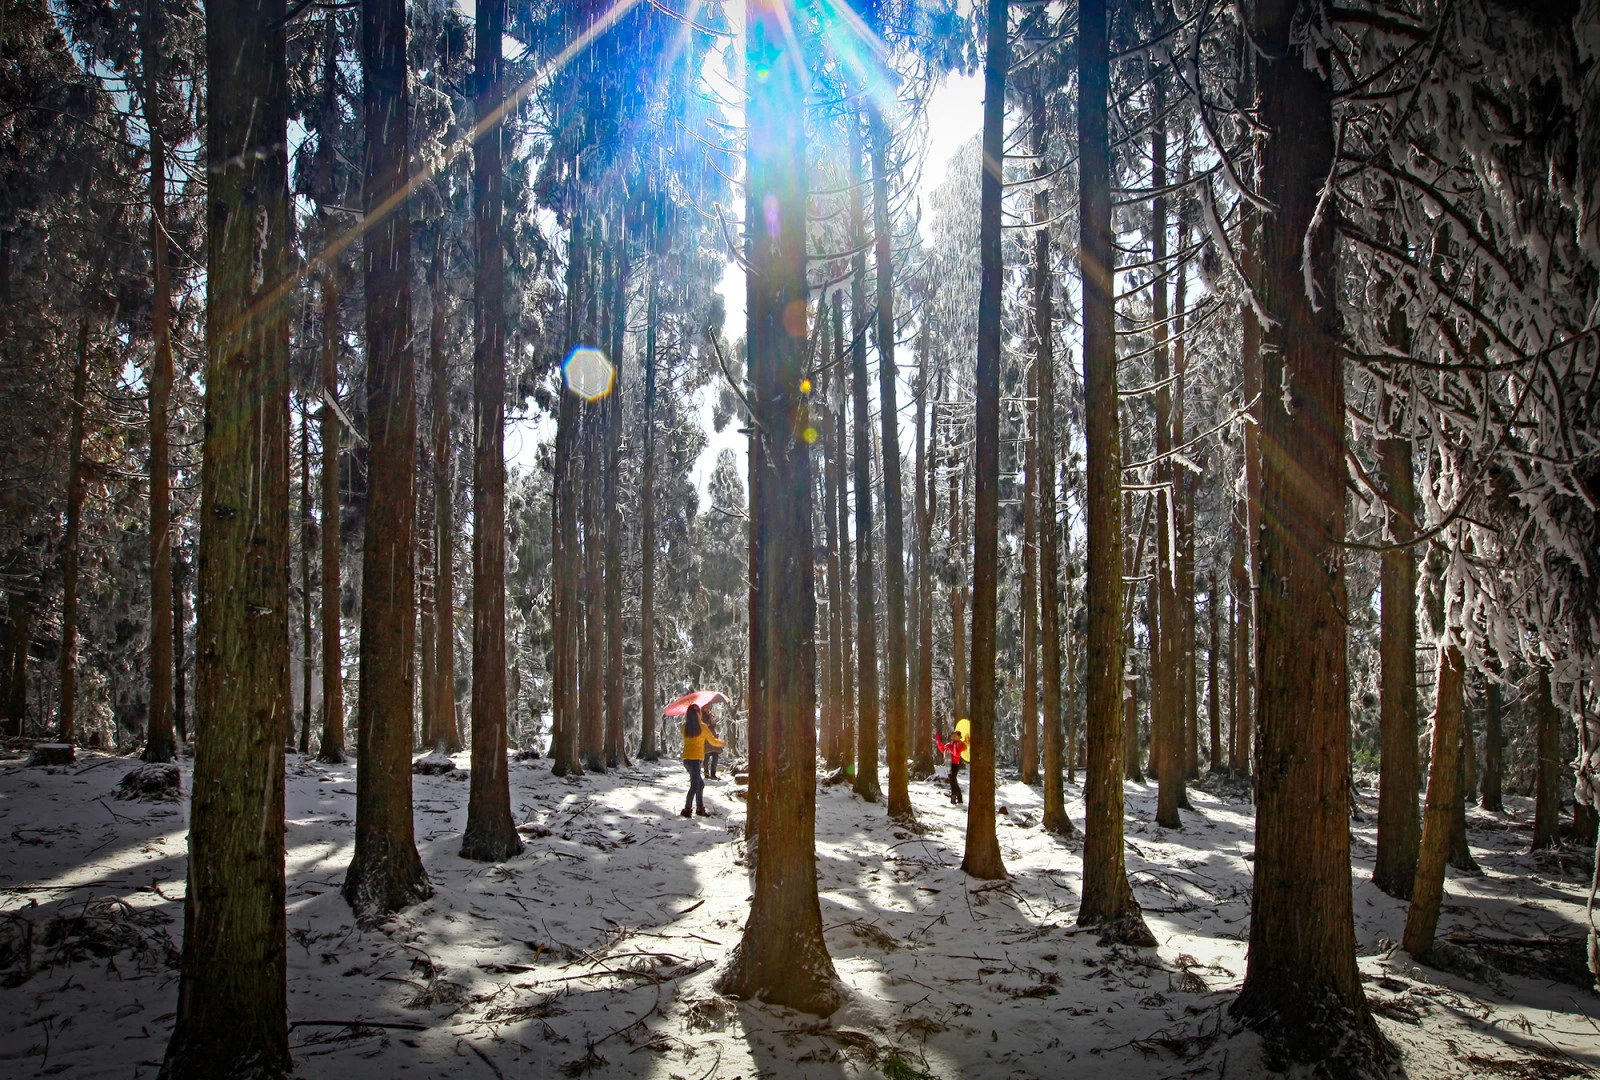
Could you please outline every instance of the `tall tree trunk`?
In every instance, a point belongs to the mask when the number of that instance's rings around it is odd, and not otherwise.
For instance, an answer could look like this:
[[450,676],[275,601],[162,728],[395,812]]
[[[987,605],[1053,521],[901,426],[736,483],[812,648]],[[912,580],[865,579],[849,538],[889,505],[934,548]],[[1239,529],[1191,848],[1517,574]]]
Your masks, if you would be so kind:
[[150,701],[144,760],[163,763],[174,759],[172,609],[169,408],[175,373],[171,343],[171,291],[169,261],[169,240],[166,231],[166,147],[161,112],[161,6],[158,0],[145,0],[141,21],[142,93],[150,172],[152,298],[150,318],[153,350],[149,381],[151,611],[150,632]]
[[365,152],[364,209],[371,224],[363,239],[366,316],[366,387],[369,463],[360,621],[357,796],[354,851],[342,893],[359,918],[375,919],[431,895],[431,888],[415,847],[411,777],[413,730],[415,601],[413,543],[416,516],[414,478],[416,425],[410,305],[411,250],[410,217],[402,199],[392,210],[385,205],[398,199],[407,181],[409,111],[404,0],[369,0],[363,10],[362,39]]
[[324,402],[320,410],[321,556],[321,588],[322,730],[319,742],[318,760],[325,763],[343,763],[346,758],[341,626],[341,556],[342,516],[340,501],[340,422],[332,403],[337,400],[338,384],[340,279],[336,260],[327,266],[322,277],[323,333],[320,376]]
[[302,715],[297,750],[303,755],[308,753],[312,718],[313,648],[314,627],[313,623],[310,549],[315,541],[315,526],[310,493],[310,453],[309,438],[310,416],[309,402],[302,397],[300,423],[300,494],[301,530],[299,559],[300,567],[302,634],[301,672],[302,676]]
[[1003,183],[1005,90],[1010,59],[1007,0],[988,0],[984,74],[985,89],[980,196],[980,289],[975,387],[973,587],[969,713],[971,725],[967,832],[962,868],[969,876],[992,881],[1006,874],[995,830],[996,640],[999,478],[1001,330],[1004,268],[1001,226]]
[[[1157,510],[1156,580],[1149,596],[1154,606],[1151,628],[1151,705],[1152,758],[1158,778],[1157,824],[1167,828],[1181,828],[1179,809],[1184,773],[1184,745],[1181,692],[1181,639],[1175,558],[1179,479],[1170,457],[1173,447],[1173,397],[1169,380],[1167,259],[1168,253],[1167,199],[1159,194],[1153,201],[1150,235],[1154,268],[1152,280],[1153,379],[1158,387],[1154,396],[1154,436],[1157,461],[1155,479],[1164,488],[1156,492]],[[1167,185],[1168,141],[1164,118],[1152,126],[1152,188],[1160,192]],[[1165,93],[1160,71],[1151,66],[1152,111],[1158,118],[1165,114]]]
[[1463,706],[1463,661],[1458,648],[1452,644],[1440,651],[1433,731],[1433,742],[1421,844],[1402,945],[1413,958],[1421,959],[1432,950],[1441,904],[1454,807],[1461,802],[1460,776]]
[[1214,572],[1208,577],[1207,586],[1208,630],[1207,647],[1207,711],[1209,723],[1209,770],[1214,771],[1221,767],[1224,760],[1221,739],[1221,708],[1218,683],[1219,669],[1218,661],[1219,641],[1219,604],[1218,583]]
[[784,10],[775,0],[752,0],[746,7],[745,43],[750,134],[746,171],[752,205],[768,207],[776,228],[751,232],[747,297],[754,428],[759,434],[752,473],[752,544],[754,548],[751,712],[753,791],[758,788],[753,897],[744,935],[718,982],[720,992],[827,1016],[840,1005],[835,972],[824,941],[815,870],[815,605],[809,453],[792,417],[806,406],[798,391],[807,358],[805,326],[795,334],[785,320],[792,304],[804,309],[806,297],[806,161],[804,125],[789,122],[802,111],[804,60]]
[[654,435],[655,415],[659,270],[658,256],[653,254],[649,264],[644,383],[643,452],[640,499],[641,539],[640,647],[642,724],[639,755],[645,761],[656,761],[659,755],[656,736],[658,710],[657,703],[654,605],[656,540],[655,482],[656,464]]
[[1228,737],[1227,766],[1230,772],[1237,775],[1237,752],[1240,711],[1238,702],[1240,645],[1239,636],[1238,602],[1235,594],[1230,591],[1228,613],[1228,643],[1227,666],[1229,722]]
[[[554,704],[555,714],[552,747],[553,775],[581,775],[580,751],[583,703],[580,688],[582,611],[580,600],[584,566],[579,540],[582,505],[579,470],[583,449],[584,427],[582,398],[566,384],[564,375],[558,419],[553,488],[555,614],[553,622],[556,666]],[[569,255],[566,282],[566,341],[570,350],[585,339],[587,293],[592,291],[589,232],[585,209],[581,205],[572,212],[568,244]]]
[[[1172,471],[1175,482],[1174,528],[1179,647],[1178,672],[1180,683],[1177,699],[1184,736],[1184,779],[1198,779],[1199,762],[1197,624],[1195,555],[1195,493],[1198,480],[1186,469],[1179,469],[1174,461]],[[1190,442],[1186,426],[1187,344],[1185,334],[1187,273],[1181,257],[1175,265],[1173,320],[1175,339],[1173,343],[1173,446],[1182,448]],[[1188,244],[1188,231],[1180,213],[1177,223],[1177,251],[1183,251]],[[1187,152],[1180,161],[1178,181],[1187,182],[1190,173]],[[1192,809],[1185,786],[1179,786],[1179,808]]]
[[1560,740],[1559,717],[1553,701],[1551,682],[1548,671],[1541,668],[1538,673],[1534,704],[1536,752],[1535,813],[1532,846],[1534,850],[1557,846],[1559,841],[1560,777]]
[[[501,231],[503,199],[503,126],[496,121],[474,141],[473,190],[475,265],[474,345],[473,622],[471,716],[471,760],[467,814],[460,855],[477,861],[500,862],[523,850],[511,813],[508,775],[505,611],[504,406],[506,376],[503,253]],[[492,118],[501,99],[502,40],[506,18],[506,0],[483,0],[477,5],[474,72],[478,117]]]
[[861,167],[862,152],[859,117],[852,117],[849,151],[853,181],[850,198],[850,226],[856,252],[853,262],[851,309],[851,359],[854,406],[854,457],[857,645],[859,698],[857,729],[855,792],[868,802],[876,802],[881,796],[878,769],[879,688],[876,625],[876,587],[873,562],[873,489],[871,481],[872,447],[870,431],[866,356],[865,237]]
[[438,628],[435,573],[436,562],[435,545],[434,501],[427,479],[431,479],[432,469],[431,455],[424,446],[419,446],[418,600],[419,612],[420,730],[422,747],[431,750],[437,745],[437,733],[440,729],[438,671]]
[[843,289],[836,289],[832,296],[832,322],[835,352],[833,370],[840,383],[835,431],[834,484],[836,493],[839,558],[841,644],[840,679],[843,722],[838,734],[840,741],[840,766],[846,776],[853,776],[855,769],[855,738],[858,716],[854,660],[855,652],[852,586],[851,545],[849,529],[850,503],[847,487],[849,447],[848,442],[851,376],[846,366],[846,344],[843,329]]
[[1131,944],[1154,945],[1126,876],[1123,835],[1123,782],[1125,757],[1132,768],[1137,753],[1126,748],[1124,693],[1125,654],[1122,460],[1114,322],[1114,246],[1111,228],[1111,153],[1109,135],[1109,21],[1106,0],[1079,0],[1078,50],[1079,229],[1082,290],[1083,364],[1085,400],[1087,585],[1085,836],[1083,858],[1083,889],[1078,916],[1081,925],[1103,927],[1109,940]]
[[624,735],[624,657],[622,615],[622,552],[623,536],[619,478],[621,470],[622,391],[623,357],[627,316],[626,284],[628,267],[625,230],[616,240],[616,267],[609,304],[609,351],[615,374],[612,391],[605,401],[606,443],[604,458],[606,473],[602,487],[604,502],[604,608],[606,653],[604,687],[604,757],[607,768],[618,768],[625,758]]
[[883,506],[887,684],[886,713],[886,751],[888,770],[888,813],[891,818],[909,820],[914,817],[909,791],[910,702],[909,697],[903,489],[897,396],[896,336],[888,164],[891,135],[877,98],[870,93],[864,97],[872,166],[874,254],[876,279],[877,339],[882,456],[881,475]]
[[1250,615],[1253,608],[1251,578],[1248,562],[1250,548],[1246,533],[1248,515],[1247,496],[1238,500],[1233,522],[1234,546],[1230,566],[1230,575],[1233,587],[1234,615],[1230,632],[1231,655],[1232,720],[1230,728],[1229,768],[1237,776],[1249,775],[1250,734],[1254,718],[1250,667],[1251,634]]
[[1257,161],[1260,193],[1276,210],[1260,223],[1260,268],[1253,286],[1273,324],[1264,331],[1262,396],[1257,411],[1268,452],[1263,454],[1259,543],[1260,623],[1257,641],[1259,760],[1256,866],[1246,978],[1232,1010],[1294,1058],[1349,1076],[1377,1072],[1385,1051],[1365,1001],[1356,964],[1349,848],[1349,736],[1345,585],[1340,545],[1345,535],[1344,381],[1332,289],[1336,208],[1318,203],[1334,159],[1332,91],[1326,76],[1307,67],[1305,52],[1291,44],[1303,0],[1259,0],[1250,24],[1260,75],[1259,116],[1266,131]]
[[[821,479],[824,535],[827,553],[825,565],[825,586],[828,608],[828,642],[823,662],[825,667],[820,749],[827,770],[839,769],[842,764],[841,744],[844,706],[842,700],[841,666],[843,662],[841,644],[842,625],[841,614],[840,564],[838,548],[838,503],[834,480],[834,464],[838,449],[834,426],[825,415],[822,425],[823,458]],[[839,383],[840,372],[832,361],[833,347],[832,321],[825,300],[819,308],[821,371],[818,379],[820,396],[830,411],[835,411],[835,385]]]
[[951,687],[952,713],[957,719],[969,716],[967,697],[966,601],[969,576],[966,564],[966,502],[963,490],[964,479],[969,461],[957,446],[954,428],[947,438],[950,454],[947,463],[949,475],[949,538],[947,557],[956,567],[958,581],[950,587],[952,640],[951,653]]
[[[1413,547],[1399,546],[1382,551],[1380,567],[1380,773],[1376,855],[1372,881],[1386,893],[1400,899],[1409,899],[1416,875],[1421,837],[1418,804],[1420,778],[1417,729],[1416,626],[1417,567]],[[1410,438],[1393,437],[1382,440],[1379,449],[1380,476],[1396,511],[1391,518],[1391,531],[1396,545],[1410,545],[1417,506]]]
[[[70,746],[76,739],[76,675],[78,663],[78,635],[77,618],[82,506],[84,497],[83,446],[85,435],[85,401],[87,394],[89,320],[86,314],[80,317],[69,421],[65,525],[61,553],[63,592],[59,670],[60,693],[57,740]],[[283,721],[287,724],[291,718],[286,715]]]
[[1485,681],[1485,740],[1484,763],[1481,778],[1480,807],[1487,811],[1498,813],[1503,812],[1502,788],[1504,739],[1502,732],[1502,690],[1498,681],[1488,677]]
[[[554,554],[553,627],[553,692],[552,773],[557,776],[582,774],[579,756],[580,703],[577,686],[579,605],[577,580],[580,569],[577,540],[579,507],[577,463],[581,407],[575,394],[564,388],[559,409],[553,487]],[[576,295],[573,276],[569,276],[569,306]],[[580,230],[575,222],[572,233],[576,240]]]
[[446,348],[445,309],[448,299],[444,278],[443,235],[437,234],[429,265],[430,285],[434,314],[430,321],[430,369],[433,385],[432,448],[435,545],[434,549],[435,657],[435,682],[434,729],[428,742],[429,748],[454,753],[463,748],[457,709],[455,652],[456,601],[455,578],[455,524],[452,417],[453,400]]
[[[1140,762],[1140,749],[1137,712],[1138,682],[1133,663],[1133,590],[1135,586],[1131,584],[1119,595],[1123,602],[1119,616],[1124,621],[1121,630],[1121,681],[1119,685],[1121,705],[1124,775],[1125,781],[1142,783],[1145,778]],[[1132,520],[1133,493],[1126,493],[1120,500],[1122,508],[1120,546],[1123,578],[1132,579],[1138,576],[1139,559],[1135,557]],[[1090,649],[1091,662],[1095,653]],[[1087,396],[1087,366],[1085,379]],[[1120,433],[1118,451],[1120,456]]]
[[[1057,443],[1054,389],[1053,316],[1053,282],[1050,253],[1048,190],[1042,185],[1034,194],[1033,215],[1038,227],[1034,234],[1033,310],[1036,396],[1034,412],[1035,465],[1039,503],[1038,538],[1042,656],[1043,830],[1066,836],[1076,831],[1064,804],[1063,771],[1073,771],[1062,713],[1062,669],[1058,506],[1056,493]],[[1044,176],[1048,120],[1038,90],[1032,105],[1034,153],[1038,159],[1035,175]]]
[[289,331],[287,72],[283,0],[214,0],[206,6],[206,68],[218,74],[206,88],[207,214],[206,430],[201,470],[197,648],[196,738],[182,958],[176,1019],[160,1074],[163,1080],[207,1080],[224,1076],[281,1077],[291,1068],[287,1025],[283,731],[290,717],[289,584]]
[[185,616],[184,612],[186,567],[180,544],[175,544],[172,597],[173,620],[172,635],[173,640],[174,678],[173,714],[176,730],[177,742],[180,746],[188,741],[186,714],[186,690],[184,636]]
[[1469,716],[1464,704],[1464,685],[1458,685],[1453,692],[1462,700],[1458,707],[1461,715],[1459,765],[1456,794],[1451,806],[1448,862],[1451,868],[1468,875],[1481,876],[1482,872],[1471,851],[1467,833],[1466,810],[1467,798],[1474,786],[1470,761],[1473,751],[1473,735]]
[[[1025,409],[1022,421],[1025,427],[1021,456],[1024,475],[1023,508],[1024,523],[1019,595],[1022,627],[1022,713],[1019,734],[1019,778],[1024,784],[1039,784],[1038,652],[1039,648],[1038,615],[1039,580],[1038,575],[1038,451],[1037,416],[1028,417]],[[1037,358],[1030,366],[1025,382],[1025,396],[1037,401]]]
[[605,772],[604,749],[604,563],[600,456],[603,451],[603,404],[590,403],[585,406],[584,433],[583,539],[582,543],[584,584],[581,689],[583,715],[581,727],[582,757],[585,770],[597,773]]
[[932,576],[930,562],[934,494],[929,476],[930,454],[937,445],[938,410],[936,404],[928,420],[934,428],[930,435],[924,424],[927,410],[929,342],[928,331],[925,324],[921,334],[917,391],[916,497],[916,543],[918,664],[914,698],[914,720],[911,740],[913,777],[930,778],[934,773],[933,714],[933,678],[934,660]]

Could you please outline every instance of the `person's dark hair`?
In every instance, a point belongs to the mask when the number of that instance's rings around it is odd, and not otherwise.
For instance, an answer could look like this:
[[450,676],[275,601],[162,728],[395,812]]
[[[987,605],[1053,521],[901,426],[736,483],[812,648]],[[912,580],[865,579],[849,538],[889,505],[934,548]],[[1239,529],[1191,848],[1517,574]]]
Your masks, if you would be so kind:
[[686,737],[695,737],[701,735],[700,710],[699,706],[692,704],[687,709],[683,732]]

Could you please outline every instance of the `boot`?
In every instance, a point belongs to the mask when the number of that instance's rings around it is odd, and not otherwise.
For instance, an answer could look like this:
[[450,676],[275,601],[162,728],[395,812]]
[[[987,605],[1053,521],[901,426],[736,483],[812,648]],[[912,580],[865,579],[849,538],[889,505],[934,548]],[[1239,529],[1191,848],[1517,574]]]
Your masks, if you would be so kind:
[[691,815],[691,808],[687,804],[680,813],[680,816],[684,818],[689,818]]

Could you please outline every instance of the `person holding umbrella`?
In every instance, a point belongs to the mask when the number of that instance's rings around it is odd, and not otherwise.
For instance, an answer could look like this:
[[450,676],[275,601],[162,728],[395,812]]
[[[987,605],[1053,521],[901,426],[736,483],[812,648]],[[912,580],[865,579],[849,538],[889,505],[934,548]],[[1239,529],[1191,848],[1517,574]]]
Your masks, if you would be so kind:
[[704,782],[702,771],[707,748],[720,749],[725,744],[707,731],[701,721],[701,709],[699,705],[691,704],[687,707],[683,733],[682,761],[689,775],[690,785],[684,807],[679,815],[686,818],[691,816],[691,809],[700,816],[709,816],[703,802]]

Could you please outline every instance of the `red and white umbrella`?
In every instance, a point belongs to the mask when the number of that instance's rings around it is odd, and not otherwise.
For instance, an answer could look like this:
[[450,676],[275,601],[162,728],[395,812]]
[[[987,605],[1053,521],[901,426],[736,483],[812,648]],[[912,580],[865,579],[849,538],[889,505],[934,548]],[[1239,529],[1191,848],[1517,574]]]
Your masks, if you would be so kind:
[[664,716],[682,716],[686,714],[689,707],[693,705],[703,708],[710,705],[729,702],[730,700],[726,695],[718,691],[708,690],[698,690],[685,695],[670,703],[664,710]]

